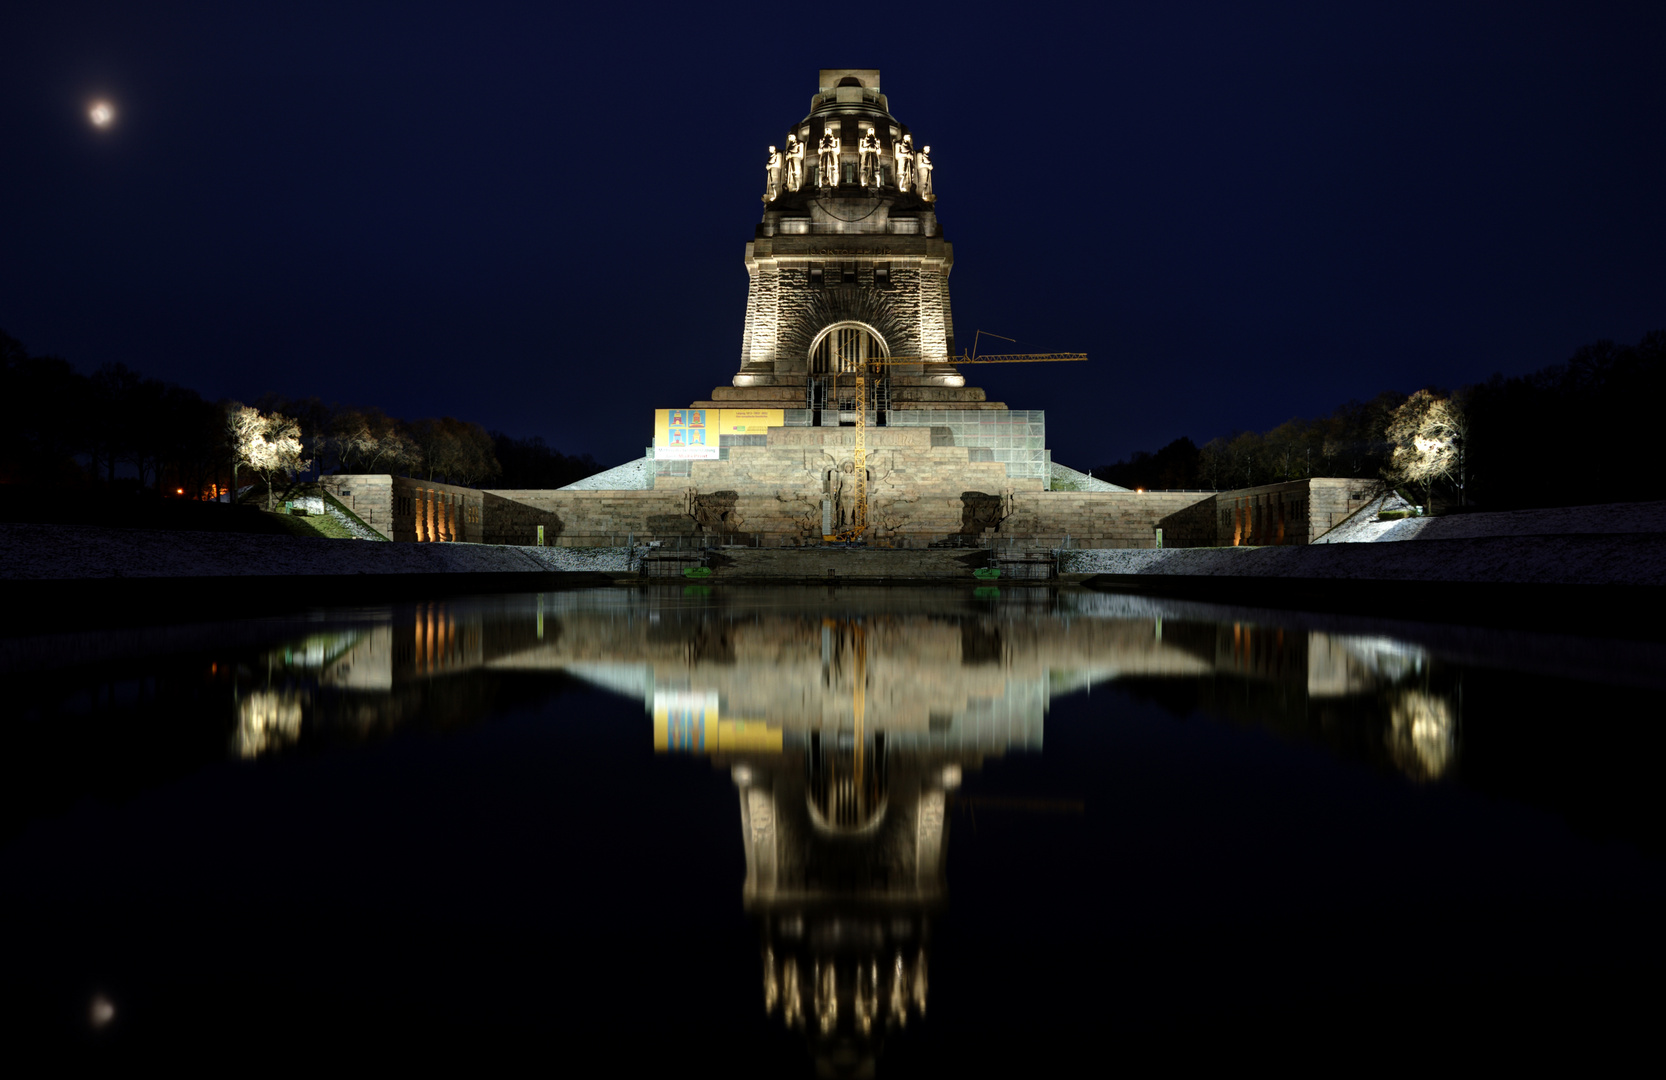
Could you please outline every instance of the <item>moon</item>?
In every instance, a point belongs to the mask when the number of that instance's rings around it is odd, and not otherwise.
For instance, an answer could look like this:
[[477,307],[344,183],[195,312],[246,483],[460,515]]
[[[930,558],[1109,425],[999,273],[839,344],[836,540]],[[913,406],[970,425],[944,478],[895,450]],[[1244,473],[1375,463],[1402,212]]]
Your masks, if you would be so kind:
[[91,121],[96,127],[103,128],[110,126],[115,118],[115,111],[112,105],[105,101],[98,101],[91,105],[88,115]]

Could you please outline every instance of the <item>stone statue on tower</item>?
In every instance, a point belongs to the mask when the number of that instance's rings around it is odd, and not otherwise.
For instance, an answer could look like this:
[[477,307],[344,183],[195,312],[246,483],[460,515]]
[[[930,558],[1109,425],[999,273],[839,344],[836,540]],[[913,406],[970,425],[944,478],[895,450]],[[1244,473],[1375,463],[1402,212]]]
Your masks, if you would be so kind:
[[805,151],[804,145],[793,135],[788,135],[785,153],[786,187],[789,192],[797,192],[802,186]]
[[783,169],[783,156],[774,145],[768,147],[769,151],[766,161],[766,193],[763,201],[772,202],[780,195]]
[[922,199],[929,201],[934,201],[932,173],[934,167],[929,158],[931,147],[923,146],[916,156],[917,190]]
[[881,146],[874,128],[869,127],[859,143],[859,164],[860,180],[863,187],[875,190],[879,187],[879,161]]
[[914,178],[914,152],[910,135],[904,135],[900,142],[896,143],[893,151],[895,162],[896,183],[900,192],[906,193],[912,189]]
[[825,189],[838,186],[840,181],[839,172],[841,144],[837,126],[830,123],[825,129],[819,145],[818,168],[818,186]]

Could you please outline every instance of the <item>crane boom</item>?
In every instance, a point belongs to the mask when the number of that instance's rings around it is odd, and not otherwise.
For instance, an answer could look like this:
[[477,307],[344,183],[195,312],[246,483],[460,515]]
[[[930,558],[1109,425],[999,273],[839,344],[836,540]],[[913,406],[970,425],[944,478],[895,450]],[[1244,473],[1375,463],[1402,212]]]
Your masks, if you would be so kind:
[[1068,362],[1086,361],[1089,357],[1084,353],[1037,353],[1033,354],[1003,354],[979,356],[954,356],[950,355],[932,356],[896,356],[866,361],[871,366],[895,366],[928,363],[943,363],[958,366],[966,364]]

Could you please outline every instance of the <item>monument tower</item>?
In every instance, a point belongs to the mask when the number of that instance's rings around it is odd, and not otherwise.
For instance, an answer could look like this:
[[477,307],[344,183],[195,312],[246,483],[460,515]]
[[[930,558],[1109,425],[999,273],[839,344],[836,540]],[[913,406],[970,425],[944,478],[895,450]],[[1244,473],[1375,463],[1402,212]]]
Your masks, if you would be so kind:
[[[996,408],[947,361],[956,352],[948,285],[954,252],[938,227],[930,148],[890,113],[877,69],[824,69],[808,113],[766,154],[762,218],[744,255],[750,281],[739,369],[730,386],[715,388],[710,401],[693,403],[696,408],[746,407],[812,411],[810,426],[848,424],[854,401],[837,400],[841,375],[852,375],[861,361],[875,357],[919,358],[918,362],[888,367],[866,403],[877,425],[885,425],[891,411]],[[847,377],[844,395],[854,393]]]
[[[878,69],[823,69],[809,109],[762,158],[762,216],[744,253],[749,285],[739,367],[729,382],[686,409],[658,409],[648,472],[654,491],[684,490],[701,530],[810,543],[852,527],[870,541],[895,546],[958,543],[982,536],[1012,517],[1014,494],[1049,491],[1054,474],[1041,410],[1012,410],[967,383],[959,368],[948,284],[955,256],[940,227],[932,145],[891,114]],[[854,448],[858,434],[865,440],[859,478]]]

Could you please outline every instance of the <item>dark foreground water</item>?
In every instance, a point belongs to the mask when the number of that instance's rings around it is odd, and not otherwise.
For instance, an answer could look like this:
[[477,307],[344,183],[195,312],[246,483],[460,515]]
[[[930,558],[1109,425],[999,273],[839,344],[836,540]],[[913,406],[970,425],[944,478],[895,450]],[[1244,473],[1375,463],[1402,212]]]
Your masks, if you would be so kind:
[[636,1071],[778,1075],[1107,1071],[1150,1059],[1177,1069],[1198,1058],[1353,1070],[1381,1060],[1532,1059],[1554,1046],[1594,1057],[1654,1046],[1660,1015],[1666,888],[1661,645],[1263,612],[1053,590],[715,590],[693,585],[660,592],[598,590],[323,612],[305,618],[0,640],[6,682],[0,844],[7,1044],[60,1043],[70,1054],[154,1055],[178,1064],[239,1069],[271,1062],[519,1061],[578,1075]]

